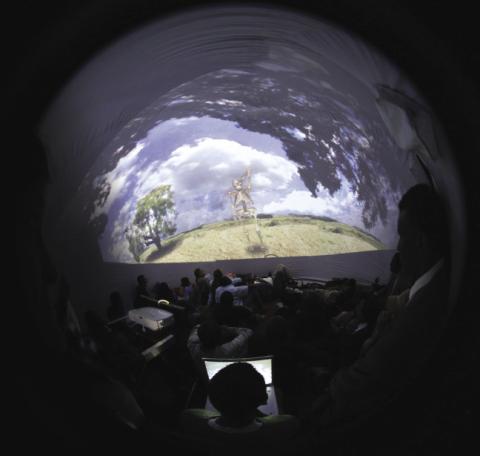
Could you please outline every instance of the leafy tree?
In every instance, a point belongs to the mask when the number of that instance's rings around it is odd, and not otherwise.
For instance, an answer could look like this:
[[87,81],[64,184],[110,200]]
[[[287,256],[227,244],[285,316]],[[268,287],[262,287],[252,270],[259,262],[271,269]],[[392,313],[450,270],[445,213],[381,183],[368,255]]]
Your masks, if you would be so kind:
[[129,250],[132,254],[134,258],[137,262],[141,261],[140,255],[145,249],[144,244],[142,241],[142,237],[138,227],[134,226],[130,226],[125,230],[126,238],[128,242],[129,246]]
[[146,244],[154,244],[159,250],[161,247],[161,240],[174,233],[176,229],[175,220],[176,213],[173,198],[173,193],[170,185],[161,185],[139,200],[137,204],[137,208],[133,223],[144,233],[144,239]]

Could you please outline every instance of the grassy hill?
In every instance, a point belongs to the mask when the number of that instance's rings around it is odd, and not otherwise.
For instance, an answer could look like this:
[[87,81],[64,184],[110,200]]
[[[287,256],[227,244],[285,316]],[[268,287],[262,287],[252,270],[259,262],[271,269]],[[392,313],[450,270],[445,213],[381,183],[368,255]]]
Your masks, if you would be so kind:
[[351,226],[337,222],[302,216],[279,216],[257,220],[258,230],[254,220],[232,221],[225,221],[201,226],[193,230],[175,235],[164,241],[162,248],[159,252],[155,246],[150,246],[141,256],[141,261],[148,263],[165,263],[188,262],[248,258],[262,258],[268,255],[281,257],[294,256],[311,256],[384,249],[385,247],[379,240],[365,232]]

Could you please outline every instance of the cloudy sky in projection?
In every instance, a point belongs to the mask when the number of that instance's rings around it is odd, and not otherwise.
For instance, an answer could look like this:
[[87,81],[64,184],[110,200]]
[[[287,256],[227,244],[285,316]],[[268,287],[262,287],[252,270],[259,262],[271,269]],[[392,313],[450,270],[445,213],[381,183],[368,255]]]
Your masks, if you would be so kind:
[[[352,225],[361,226],[362,210],[363,206],[345,178],[339,173],[341,188],[332,195],[322,185],[317,185],[317,197],[313,197],[298,173],[299,165],[287,157],[280,140],[264,134],[249,131],[241,128],[233,122],[205,117],[199,117],[166,120],[153,128],[149,134],[119,160],[115,169],[97,179],[107,182],[110,190],[102,205],[98,205],[92,217],[103,213],[108,215],[108,222],[99,243],[105,259],[109,261],[132,261],[125,237],[125,228],[132,222],[138,200],[160,185],[167,184],[172,186],[177,214],[177,232],[187,231],[200,225],[232,218],[232,213],[227,193],[231,188],[232,180],[239,177],[249,165],[252,172],[252,196],[258,213],[277,214],[307,214],[327,216]],[[306,134],[292,128],[289,133],[299,141],[306,140]],[[193,140],[186,144],[174,146],[188,136],[188,132],[193,132]],[[381,238],[386,231],[384,226],[380,226],[376,233]],[[333,148],[330,152],[330,161],[335,162],[335,153]],[[328,139],[334,143],[340,140],[334,137]],[[207,132],[216,132],[211,137]]]
[[86,176],[79,198],[89,223],[97,234],[103,257],[106,261],[133,262],[124,230],[132,224],[138,200],[160,185],[171,184],[177,216],[177,233],[233,217],[228,195],[233,179],[239,178],[249,166],[252,173],[252,197],[258,213],[278,215],[295,214],[325,216],[367,231],[392,249],[396,242],[396,206],[401,195],[413,182],[409,169],[402,161],[405,157],[395,144],[379,115],[374,99],[362,83],[339,68],[320,69],[297,71],[300,62],[290,61],[290,70],[255,65],[247,70],[222,69],[203,75],[164,94],[127,123],[106,147]]

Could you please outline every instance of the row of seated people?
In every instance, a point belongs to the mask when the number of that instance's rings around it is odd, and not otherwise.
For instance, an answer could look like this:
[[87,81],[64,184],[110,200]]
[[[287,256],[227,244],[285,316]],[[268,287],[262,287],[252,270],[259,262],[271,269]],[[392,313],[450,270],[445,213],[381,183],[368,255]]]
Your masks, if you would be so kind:
[[154,286],[150,289],[148,287],[148,279],[143,275],[137,276],[137,283],[133,305],[134,308],[142,307],[144,303],[143,297],[151,297],[158,300],[166,300],[173,304],[179,304],[191,309],[205,306],[219,301],[220,293],[226,290],[231,291],[239,302],[243,297],[247,296],[248,287],[240,277],[224,275],[220,269],[215,270],[212,276],[198,268],[194,270],[195,280],[193,285],[188,277],[182,277],[179,286],[172,289],[166,282],[156,282]]
[[[222,338],[215,335],[215,326],[207,324],[214,322],[223,327],[222,331],[230,334],[240,327],[244,342],[250,337],[248,350],[238,344],[236,338],[218,352],[215,356],[230,357],[249,355],[253,356],[275,352],[280,359],[275,340],[283,342],[283,350],[289,347],[290,352],[297,352],[296,357],[290,354],[288,358],[294,358],[306,366],[321,365],[328,373],[354,357],[364,339],[370,334],[376,316],[381,308],[377,305],[366,300],[374,298],[374,287],[368,287],[366,291],[358,291],[354,280],[350,279],[331,281],[320,287],[300,293],[292,287],[296,285],[285,266],[279,266],[274,273],[270,284],[261,283],[259,287],[241,285],[235,286],[231,279],[217,270],[209,284],[210,296],[216,296],[212,305],[205,305],[197,312],[198,307],[185,307],[198,318],[190,320],[197,326],[191,331],[191,336],[198,341],[198,323],[205,321],[205,339],[210,335],[210,347],[206,341],[206,348],[224,344],[215,343]],[[111,309],[119,309],[123,307],[118,293],[112,293],[108,317],[113,320],[125,313],[114,313]],[[277,378],[285,378],[286,374],[279,374]],[[282,366],[282,362],[276,362],[275,366]],[[284,372],[293,371],[285,367]],[[189,339],[189,349],[193,345]],[[275,288],[272,284],[280,284]],[[358,325],[354,325],[358,317]],[[205,277],[201,274],[200,281]],[[346,324],[347,317],[351,320]]]
[[[430,187],[419,185],[405,195],[400,204],[399,231],[399,253],[393,257],[391,267],[392,279],[385,288],[374,283],[367,291],[351,280],[337,280],[315,290],[298,294],[286,269],[280,267],[269,291],[248,283],[242,305],[229,290],[217,294],[218,286],[236,287],[219,276],[217,289],[212,294],[212,282],[201,271],[197,271],[194,290],[202,298],[191,307],[192,313],[200,310],[197,320],[193,319],[189,337],[185,344],[198,371],[200,357],[237,357],[268,352],[276,357],[277,377],[290,398],[290,412],[301,417],[302,431],[310,445],[318,445],[318,435],[332,423],[348,421],[386,403],[413,381],[423,363],[432,353],[444,326],[447,313],[448,283],[445,238],[437,235],[443,221],[437,200]],[[320,378],[315,376],[320,366]]]
[[[140,391],[144,390],[145,384],[152,385],[155,381],[157,385],[170,383],[162,388],[164,398],[180,385],[188,385],[188,377],[192,378],[194,374],[190,370],[188,353],[186,349],[186,337],[177,337],[186,331],[188,335],[192,327],[189,320],[182,321],[177,317],[175,321],[175,333],[177,339],[173,350],[169,349],[170,357],[169,362],[176,366],[168,366],[168,376],[161,373],[166,371],[164,355],[160,360],[149,363],[149,368],[145,370],[145,360],[139,348],[149,346],[148,332],[132,331],[126,319],[127,309],[119,292],[112,292],[110,296],[110,304],[107,309],[107,319],[101,318],[96,312],[90,311],[86,313],[86,320],[92,340],[94,340],[94,350],[102,362],[110,368],[116,376],[128,385]],[[221,307],[216,305],[208,306],[208,301],[192,305],[188,305],[190,295],[195,296],[196,283],[192,286],[187,278],[182,278],[183,289],[174,291],[165,283],[160,286],[154,286],[152,290],[147,289],[147,279],[140,275],[137,279],[137,297],[151,297],[152,300],[138,299],[137,306],[154,306],[157,299],[164,299],[183,306],[193,321],[203,318],[203,314],[215,308],[223,323],[232,326],[251,324],[246,321],[254,317],[253,313],[244,306],[236,305],[229,312],[227,304]],[[159,400],[142,401],[149,409],[152,402],[160,403],[162,394],[155,394],[154,388],[147,387],[151,390],[146,396],[158,396]],[[224,289],[230,289],[231,279],[226,276],[219,276],[219,271],[215,271],[214,276],[222,279]],[[208,276],[198,268],[195,272],[200,282],[206,283]],[[241,296],[246,297],[248,286],[240,284],[235,291],[241,291]],[[169,377],[165,381],[151,380],[162,376]],[[173,391],[178,397],[185,391]],[[208,283],[210,295],[212,280]],[[236,285],[240,280],[234,278]],[[177,371],[184,371],[175,376]],[[178,375],[183,377],[179,382]]]
[[[285,306],[277,307],[274,313],[269,316],[256,313],[245,306],[234,306],[232,293],[223,292],[219,304],[213,306],[204,315],[204,321],[194,327],[186,344],[200,376],[203,366],[200,358],[230,358],[274,355],[274,375],[277,383],[286,394],[286,402],[290,403],[290,410],[295,410],[296,395],[300,393],[313,392],[327,379],[330,373],[347,364],[358,355],[361,348],[373,331],[376,317],[382,308],[380,302],[372,292],[369,298],[347,300],[345,294],[341,290],[325,289],[296,294],[296,303],[290,302],[290,309],[285,310]],[[348,310],[352,305],[352,301],[359,301],[353,312]]]
[[[347,298],[355,294],[355,281],[334,281],[315,291],[309,290],[302,293],[288,291],[287,283],[293,287],[294,283],[285,267],[281,266],[275,272],[271,282],[261,283],[259,287],[241,285],[234,287],[228,276],[219,276],[219,271],[214,272],[220,285],[212,290],[219,301],[205,305],[197,313],[195,307],[186,306],[188,311],[198,316],[188,328],[188,339],[177,340],[176,365],[183,359],[183,370],[198,375],[201,356],[224,357],[230,358],[271,354],[275,356],[275,377],[278,384],[288,393],[286,398],[291,410],[295,410],[295,389],[303,389],[298,375],[292,375],[300,365],[301,376],[309,378],[312,374],[308,369],[313,365],[320,365],[330,371],[330,360],[320,356],[328,352],[329,346],[317,347],[312,345],[313,340],[328,339],[329,325],[326,319],[345,309]],[[156,380],[144,380],[149,377],[156,378],[164,368],[144,370],[144,360],[137,348],[139,335],[128,330],[127,325],[117,324],[108,327],[105,322],[89,313],[87,320],[98,343],[103,360],[131,387],[140,382],[136,378],[141,371],[142,384],[162,384]],[[111,311],[124,308],[118,293],[112,293],[107,317],[111,321],[123,315]],[[171,392],[183,383],[174,378],[169,387],[162,388],[163,392]],[[274,293],[272,284],[279,281],[277,275],[282,276],[283,287],[276,287],[280,292]],[[190,372],[186,358],[189,354],[195,361]],[[154,401],[141,400],[142,404],[163,403],[161,398]],[[259,290],[264,298],[261,305],[257,306]],[[233,287],[242,290],[236,296],[230,291]],[[264,308],[273,303],[273,311],[266,312]],[[289,304],[279,306],[279,297]],[[150,397],[156,395],[151,387]],[[176,369],[170,369],[170,378],[172,373]],[[177,396],[183,392],[174,391]],[[186,354],[185,347],[189,349]]]
[[[171,287],[165,282],[156,282],[152,288],[148,289],[148,279],[142,274],[137,277],[137,284],[135,289],[133,307],[140,307],[144,305],[143,296],[166,300],[174,304],[181,304],[190,309],[199,308],[219,302],[220,295],[225,291],[229,291],[234,295],[235,303],[240,304],[247,296],[253,300],[251,287],[256,279],[250,274],[239,277],[232,273],[224,274],[220,269],[216,269],[212,274],[208,273],[197,267],[194,271],[194,282],[192,283],[189,277],[182,277],[178,287]],[[262,280],[272,287],[273,296],[279,298],[285,297],[285,289],[292,280],[284,265],[279,265],[272,275]]]

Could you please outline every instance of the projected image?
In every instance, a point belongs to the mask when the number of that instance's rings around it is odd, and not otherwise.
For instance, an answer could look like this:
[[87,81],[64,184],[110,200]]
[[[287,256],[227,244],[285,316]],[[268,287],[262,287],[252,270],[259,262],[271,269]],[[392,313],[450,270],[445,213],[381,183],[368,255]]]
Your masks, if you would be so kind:
[[[222,70],[200,77],[169,92],[124,127],[91,171],[87,206],[90,223],[97,228],[102,255],[105,261],[139,263],[171,263],[253,258],[324,255],[391,248],[395,242],[396,203],[409,179],[408,170],[399,172],[398,159],[391,151],[395,146],[373,108],[362,99],[362,87],[352,79],[345,81],[351,91],[357,90],[357,99],[348,92],[343,93],[327,82],[306,80],[302,75],[260,65],[251,71]],[[347,76],[332,78],[338,83]]]

